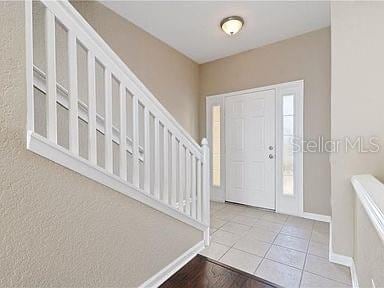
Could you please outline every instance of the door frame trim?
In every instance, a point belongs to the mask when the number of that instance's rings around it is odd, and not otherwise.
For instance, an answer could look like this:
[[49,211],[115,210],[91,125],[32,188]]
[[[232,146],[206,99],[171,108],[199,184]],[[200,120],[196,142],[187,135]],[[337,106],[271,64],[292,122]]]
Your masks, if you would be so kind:
[[289,211],[282,207],[283,203],[279,199],[278,190],[281,186],[278,177],[279,173],[281,175],[278,170],[281,166],[282,160],[276,151],[280,151],[281,145],[278,140],[282,137],[282,126],[280,122],[282,114],[278,112],[281,104],[282,90],[296,88],[300,92],[296,96],[295,109],[296,107],[295,120],[295,135],[303,140],[303,135],[304,91],[304,80],[293,81],[265,86],[231,92],[206,96],[206,136],[211,146],[211,137],[212,133],[211,128],[211,107],[217,105],[221,105],[221,160],[221,187],[217,192],[212,191],[211,199],[215,201],[224,202],[226,197],[225,188],[225,165],[226,161],[225,156],[225,98],[228,97],[274,89],[276,92],[276,114],[276,127],[275,131],[276,141],[275,190],[276,212],[280,212],[297,216],[303,216],[304,211],[303,190],[303,151],[295,152],[294,180],[296,184],[297,207],[297,211]]

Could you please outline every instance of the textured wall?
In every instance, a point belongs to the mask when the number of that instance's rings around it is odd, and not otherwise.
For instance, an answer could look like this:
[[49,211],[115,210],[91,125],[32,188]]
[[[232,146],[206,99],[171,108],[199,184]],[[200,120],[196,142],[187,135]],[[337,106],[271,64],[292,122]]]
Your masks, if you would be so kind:
[[202,236],[200,232],[159,212],[32,153],[26,150],[26,104],[24,14],[24,2],[0,2],[0,51],[0,228],[0,287],[7,287],[75,287],[133,287],[141,283],[168,264],[200,240]]
[[[326,28],[311,32],[292,38],[259,48],[204,64],[200,66],[201,112],[201,127],[202,135],[205,135],[205,96],[253,88],[297,80],[304,79],[304,138],[309,139],[316,139],[320,136],[330,139],[330,63],[331,59],[330,50],[330,28]],[[304,153],[304,211],[327,215],[331,215],[330,194],[330,167],[328,153]]]
[[[379,137],[379,143],[383,145],[384,133],[384,115],[383,111],[384,101],[382,83],[383,85],[384,49],[384,3],[371,1],[363,2],[336,2],[331,2],[332,42],[332,138],[337,140],[347,136],[352,138],[362,136],[365,144],[370,136]],[[332,243],[334,252],[344,255],[353,256],[354,222],[354,207],[355,195],[350,180],[351,176],[358,174],[372,174],[380,180],[384,180],[384,153],[382,145],[380,153],[361,153],[356,149],[346,152],[342,151],[331,154],[332,192],[331,198],[332,206]]]

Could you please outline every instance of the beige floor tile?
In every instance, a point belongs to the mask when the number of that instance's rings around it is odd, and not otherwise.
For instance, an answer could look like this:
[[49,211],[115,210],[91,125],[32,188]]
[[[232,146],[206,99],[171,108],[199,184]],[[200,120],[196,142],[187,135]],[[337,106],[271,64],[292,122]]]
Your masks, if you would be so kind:
[[326,259],[316,256],[312,255],[308,255],[306,261],[305,265],[304,270],[336,281],[342,282],[349,285],[351,284],[351,277],[349,268],[347,267],[332,263],[331,263]]
[[285,223],[287,220],[288,216],[283,214],[273,213],[270,213],[263,215],[261,219],[264,220],[271,221],[269,222],[281,223]]
[[283,234],[279,234],[276,238],[274,242],[274,244],[288,248],[296,250],[303,252],[306,252],[308,247],[309,241],[305,239],[302,239]]
[[239,240],[234,246],[234,248],[262,257],[264,257],[271,245],[271,244],[257,240],[253,238],[248,236],[249,237],[244,237]]
[[209,247],[205,248],[204,250],[199,253],[200,254],[207,257],[212,259],[217,260],[223,256],[223,255],[231,248],[224,245],[218,243],[212,242],[211,242]]
[[[351,287],[351,282],[349,268],[328,262],[329,224],[304,218],[279,214],[269,211],[252,207],[228,203],[211,202],[211,245],[200,253],[208,257],[249,273],[254,273],[259,277],[286,287],[299,287],[303,265],[304,269],[300,287],[324,287]],[[307,259],[304,257],[308,249]]]
[[237,242],[237,241],[240,237],[239,235],[225,231],[219,229],[212,235],[211,239],[214,243],[215,242],[228,246],[231,246]]
[[251,226],[241,224],[233,222],[228,222],[219,229],[236,234],[242,235],[243,234],[247,231],[251,229]]
[[215,217],[211,217],[210,223],[210,227],[218,229],[224,225],[224,224],[228,222],[226,221]]
[[213,215],[215,218],[227,221],[229,221],[231,220],[239,214],[233,212],[229,212],[223,211],[223,209],[219,211]]
[[277,223],[261,219],[255,223],[254,227],[256,228],[260,228],[275,232],[280,232],[283,226],[283,224],[279,223]]
[[249,208],[240,213],[242,215],[249,216],[247,217],[252,217],[257,219],[261,219],[266,213],[265,211],[257,209],[258,208]]
[[270,243],[272,243],[276,237],[278,233],[276,232],[270,231],[266,229],[255,227],[254,227],[246,233],[246,236],[252,237],[254,239]]
[[329,246],[328,244],[324,244],[312,241],[310,241],[309,246],[308,252],[309,254],[321,257],[328,259],[329,257]]
[[312,230],[314,223],[314,221],[309,219],[307,219],[300,217],[293,216],[289,216],[286,223],[288,225],[305,230]]
[[301,288],[332,288],[347,287],[351,287],[351,286],[322,277],[318,275],[317,275],[304,271],[303,274],[301,282]]
[[291,288],[295,287],[299,287],[301,275],[301,270],[279,263],[272,261],[268,259],[264,259],[257,269],[255,275],[258,277],[262,278],[271,282],[282,286]]
[[230,209],[230,211],[236,212],[238,213],[246,210],[250,207],[245,205],[239,204],[232,204],[226,203],[226,209]]
[[321,232],[328,232],[328,234],[330,230],[330,226],[329,223],[323,222],[315,221],[313,229],[316,231]]
[[262,258],[246,252],[232,248],[229,251],[221,257],[219,261],[230,266],[246,272],[252,274],[253,274],[258,266],[262,260]]
[[219,210],[225,207],[225,204],[221,202],[219,202],[211,201],[210,203],[211,213],[217,212]]
[[329,244],[329,232],[321,231],[317,231],[313,230],[312,232],[311,241],[313,241],[324,244]]
[[280,246],[272,245],[265,258],[291,266],[292,266],[299,269],[303,269],[306,254],[305,253],[294,250],[284,247]]
[[219,211],[220,213],[236,215],[239,215],[242,210],[242,209],[235,206],[231,207],[233,206],[227,206],[225,207]]
[[281,229],[280,233],[281,233],[299,238],[308,239],[308,241],[311,237],[311,235],[312,231],[296,227],[297,226],[292,226],[288,224],[287,224]]
[[256,223],[260,220],[254,217],[251,217],[243,215],[239,215],[235,217],[230,221],[237,223],[249,226],[252,226],[256,224]]

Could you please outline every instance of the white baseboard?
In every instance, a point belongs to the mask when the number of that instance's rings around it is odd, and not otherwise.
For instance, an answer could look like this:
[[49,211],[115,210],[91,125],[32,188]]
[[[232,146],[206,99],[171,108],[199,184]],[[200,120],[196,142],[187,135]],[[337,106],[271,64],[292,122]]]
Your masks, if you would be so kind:
[[303,212],[302,217],[305,218],[314,220],[324,222],[330,223],[331,221],[331,216],[319,214],[311,213],[307,212]]
[[348,256],[343,255],[335,253],[334,252],[330,250],[329,253],[329,260],[330,262],[338,264],[349,267],[351,268],[353,264],[353,258]]
[[350,268],[352,283],[352,287],[354,288],[358,288],[359,286],[358,281],[358,277],[354,261],[352,257],[339,254],[334,252],[332,246],[332,223],[330,226],[329,252],[329,261],[333,263],[339,264]]
[[358,277],[355,264],[353,260],[352,262],[352,266],[350,267],[351,271],[352,285],[353,288],[359,288]]
[[354,261],[352,257],[347,256],[335,253],[331,250],[329,252],[329,260],[330,262],[338,264],[349,267],[350,268],[352,283],[352,287],[354,288],[358,288],[359,286],[358,282],[358,278],[356,269]]
[[159,287],[163,283],[181,268],[199,253],[204,247],[204,241],[201,241],[188,250],[175,260],[160,271],[147,280],[138,287],[142,288],[150,288]]

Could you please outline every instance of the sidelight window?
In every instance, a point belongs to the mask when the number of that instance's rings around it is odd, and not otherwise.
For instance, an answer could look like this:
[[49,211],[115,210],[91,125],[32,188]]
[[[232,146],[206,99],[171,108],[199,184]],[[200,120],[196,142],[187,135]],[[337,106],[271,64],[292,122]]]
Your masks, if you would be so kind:
[[212,177],[212,185],[218,187],[221,185],[221,152],[220,148],[221,142],[221,133],[220,129],[221,123],[221,107],[219,106],[212,106]]
[[294,195],[294,157],[293,153],[294,121],[295,114],[294,107],[294,95],[287,95],[283,97],[283,168],[283,195]]

